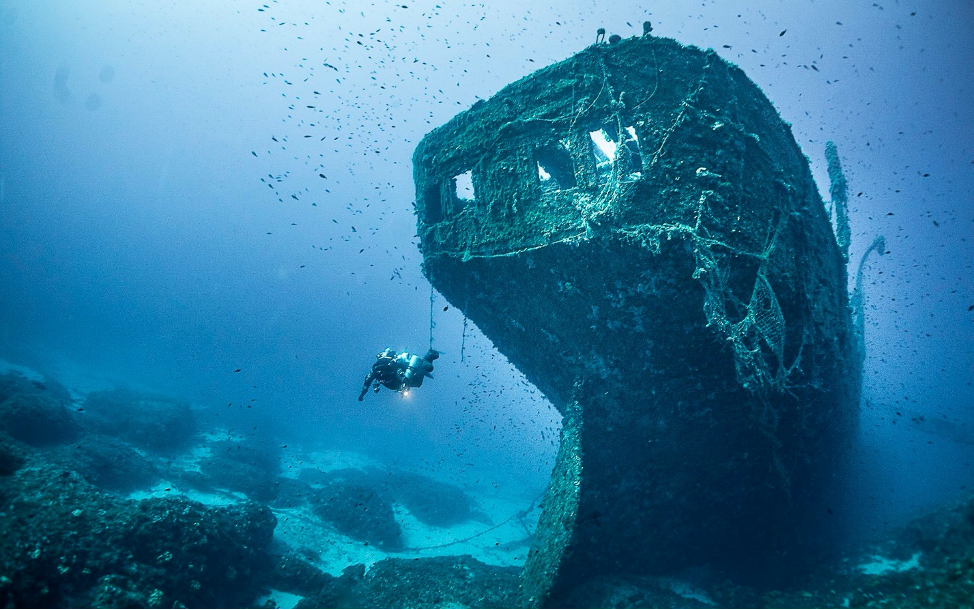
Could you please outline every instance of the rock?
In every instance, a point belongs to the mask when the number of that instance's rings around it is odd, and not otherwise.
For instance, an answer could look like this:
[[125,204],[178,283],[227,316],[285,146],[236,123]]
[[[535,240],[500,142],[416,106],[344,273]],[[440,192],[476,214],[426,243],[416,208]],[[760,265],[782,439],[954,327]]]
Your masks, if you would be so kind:
[[271,564],[266,551],[276,525],[276,519],[267,507],[253,503],[248,503],[216,508],[178,498],[154,499],[139,502],[125,528],[125,537],[136,561],[147,566],[158,566],[154,587],[187,605],[219,606],[232,605],[248,605],[256,596]]
[[26,461],[26,452],[17,445],[17,443],[4,434],[0,434],[0,476],[8,476],[14,473],[22,467]]
[[213,508],[178,497],[129,502],[103,494],[75,473],[34,457],[28,465],[5,479],[1,488],[5,506],[0,516],[0,575],[15,575],[15,578],[0,578],[0,607],[162,607],[246,607],[259,595],[272,565],[267,549],[277,520],[266,507],[250,504]]
[[513,567],[487,565],[467,555],[424,558],[390,558],[376,562],[365,574],[363,566],[348,569],[316,596],[304,598],[298,608],[333,607],[395,608],[509,608],[514,606],[519,570]]
[[658,579],[642,577],[633,577],[622,574],[602,575],[586,581],[580,586],[574,589],[565,599],[566,607],[575,608],[714,608],[720,606],[707,596],[706,592],[692,588],[686,583],[672,579]]
[[489,517],[477,508],[471,497],[461,488],[424,475],[400,470],[370,468],[366,469],[348,468],[325,472],[306,467],[299,474],[299,480],[310,484],[327,485],[338,480],[369,488],[389,501],[402,505],[418,520],[427,525],[438,527],[447,527],[472,520],[491,524]]
[[50,460],[79,473],[88,481],[102,490],[121,493],[126,493],[138,489],[148,488],[160,478],[159,472],[150,459],[123,441],[107,436],[94,434],[82,437],[78,442],[60,447],[48,453]]
[[881,532],[876,539],[860,543],[859,548],[847,550],[841,560],[819,567],[804,578],[799,586],[788,589],[760,592],[759,605],[766,607],[815,608],[832,607],[875,608],[974,608],[974,498],[968,497],[920,516],[890,531]]
[[377,547],[386,551],[397,551],[403,548],[402,530],[396,518],[390,501],[373,487],[349,482],[333,482],[324,487],[313,502],[313,509],[316,515],[333,526],[340,532],[352,538]]
[[274,483],[274,496],[269,503],[273,508],[294,508],[305,504],[315,497],[315,491],[311,486],[304,482],[296,479],[284,476],[279,476]]
[[0,404],[0,431],[17,440],[36,446],[50,445],[70,442],[78,436],[78,427],[71,415],[62,402],[41,391],[26,394],[17,392],[11,395]]
[[335,577],[323,572],[308,562],[292,553],[278,557],[276,560],[270,584],[271,588],[295,593],[304,596],[313,596],[317,595],[326,588],[332,586]]
[[138,583],[125,576],[116,574],[101,577],[90,592],[91,608],[138,608],[161,607],[157,605],[150,604],[147,592],[140,590]]
[[275,443],[261,439],[249,438],[238,441],[234,440],[220,441],[212,444],[210,456],[201,461],[200,469],[209,485],[243,493],[252,500],[260,502],[269,502],[277,497],[280,478],[280,447]]
[[23,394],[28,395],[42,393],[63,404],[69,404],[72,400],[69,391],[62,385],[56,381],[46,378],[44,380],[32,379],[18,372],[8,372],[0,374],[0,402],[4,401],[14,394]]
[[0,433],[5,433],[17,440],[36,446],[47,446],[74,441],[78,436],[79,430],[76,421],[66,406],[72,402],[70,392],[59,383],[49,379],[42,381],[31,379],[19,373],[12,372],[0,374]]
[[368,607],[368,593],[364,591],[362,585],[365,574],[365,566],[361,564],[354,564],[345,568],[339,578],[333,579],[317,593],[306,596],[299,601],[296,608],[361,608]]
[[395,471],[387,474],[387,484],[392,497],[406,508],[415,517],[424,524],[436,527],[448,527],[472,520],[490,523],[489,517],[477,509],[471,498],[462,488],[418,474],[400,471]]
[[[522,583],[522,605],[554,604],[586,579],[631,565],[647,576],[708,563],[739,574],[783,577],[824,552],[835,530],[825,510],[841,485],[857,423],[860,372],[851,325],[845,263],[804,154],[770,102],[742,71],[716,55],[660,37],[642,37],[594,47],[518,81],[427,135],[413,154],[418,230],[426,274],[435,288],[467,315],[564,416],[561,445]],[[459,187],[469,173],[472,192]]]
[[487,565],[467,555],[416,559],[392,558],[377,562],[366,574],[363,582],[372,607],[442,607],[497,608],[514,607],[516,586],[519,570],[514,567]]
[[197,430],[195,416],[187,403],[162,396],[138,393],[121,388],[109,391],[98,391],[89,393],[84,404],[85,415],[84,422],[94,432],[120,438],[139,448],[163,454],[174,454],[185,450],[194,442]]
[[19,373],[11,372],[0,374],[0,404],[16,393],[24,394],[29,394],[38,391],[40,382],[31,380]]
[[[326,471],[316,468],[306,467],[300,470],[296,479],[307,484],[312,485],[320,486],[329,484],[335,480],[335,471]],[[337,469],[340,470],[348,470],[346,469]]]

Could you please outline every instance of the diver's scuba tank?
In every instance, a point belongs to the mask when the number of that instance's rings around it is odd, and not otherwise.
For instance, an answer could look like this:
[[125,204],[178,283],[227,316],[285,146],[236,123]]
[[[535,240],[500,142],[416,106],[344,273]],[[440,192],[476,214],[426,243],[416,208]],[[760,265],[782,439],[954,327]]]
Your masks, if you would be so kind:
[[404,387],[417,387],[421,386],[425,376],[429,375],[430,365],[422,358],[416,355],[411,355],[408,360],[407,366],[403,375]]

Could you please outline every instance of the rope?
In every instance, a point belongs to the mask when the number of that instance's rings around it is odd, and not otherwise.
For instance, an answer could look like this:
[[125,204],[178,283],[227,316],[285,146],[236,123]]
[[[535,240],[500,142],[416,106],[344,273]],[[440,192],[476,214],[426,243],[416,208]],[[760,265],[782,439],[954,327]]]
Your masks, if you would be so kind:
[[[523,521],[538,505],[539,501],[547,491],[543,491],[535,498],[527,509],[516,512],[503,521],[489,528],[462,539],[436,545],[420,547],[406,547],[396,553],[437,549],[463,543],[486,534],[508,523],[516,518],[521,519],[522,525],[529,534],[531,533],[529,528]],[[302,521],[313,526],[320,526],[320,521],[309,517],[294,509],[273,508],[274,512],[283,514],[298,521]]]
[[432,349],[433,347],[433,332],[435,325],[433,317],[434,300],[435,292],[431,283],[430,298],[430,319],[429,342],[429,348]]
[[404,551],[417,551],[437,549],[463,543],[486,534],[506,524],[516,518],[524,519],[527,515],[537,507],[539,501],[547,491],[544,491],[534,499],[528,509],[516,512],[503,521],[487,529],[474,534],[465,538],[446,543],[436,545],[421,547],[406,547]]
[[464,290],[464,303],[463,312],[464,316],[463,321],[461,341],[460,357],[461,363],[465,362],[464,358],[465,338],[468,321],[467,314],[469,295],[469,278],[465,281]]

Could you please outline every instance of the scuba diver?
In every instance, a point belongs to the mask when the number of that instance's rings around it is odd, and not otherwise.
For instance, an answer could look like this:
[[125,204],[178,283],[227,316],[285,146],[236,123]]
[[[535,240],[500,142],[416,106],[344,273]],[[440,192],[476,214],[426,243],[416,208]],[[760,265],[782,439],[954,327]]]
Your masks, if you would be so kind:
[[422,358],[418,356],[405,351],[397,355],[391,348],[387,348],[378,354],[370,372],[366,377],[361,391],[358,400],[363,401],[371,385],[373,392],[378,392],[381,386],[400,393],[405,396],[410,388],[420,387],[425,377],[432,378],[433,362],[441,355],[437,350],[430,348]]

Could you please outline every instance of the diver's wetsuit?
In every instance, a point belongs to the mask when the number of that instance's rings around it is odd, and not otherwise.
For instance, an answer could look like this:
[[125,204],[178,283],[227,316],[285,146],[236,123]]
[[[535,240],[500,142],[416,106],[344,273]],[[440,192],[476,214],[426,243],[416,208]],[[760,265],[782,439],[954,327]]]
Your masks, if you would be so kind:
[[359,401],[363,400],[373,382],[375,383],[374,391],[378,391],[380,384],[394,391],[401,391],[403,384],[402,372],[405,368],[405,363],[389,348],[377,355],[377,359],[369,373],[366,377],[359,397]]

